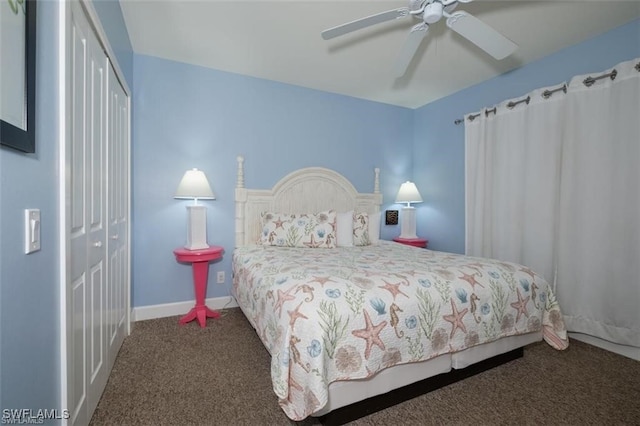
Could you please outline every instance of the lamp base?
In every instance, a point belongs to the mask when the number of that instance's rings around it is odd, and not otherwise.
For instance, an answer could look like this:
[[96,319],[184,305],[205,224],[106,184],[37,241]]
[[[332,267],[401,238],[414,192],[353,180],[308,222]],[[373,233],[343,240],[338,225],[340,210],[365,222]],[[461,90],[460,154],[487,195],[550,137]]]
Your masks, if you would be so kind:
[[398,238],[405,239],[414,239],[418,238],[416,234],[416,212],[414,207],[402,207],[401,224],[401,234]]
[[187,242],[184,247],[188,250],[196,250],[208,248],[207,240],[206,217],[206,207],[202,205],[190,205],[186,207],[188,212],[187,238]]

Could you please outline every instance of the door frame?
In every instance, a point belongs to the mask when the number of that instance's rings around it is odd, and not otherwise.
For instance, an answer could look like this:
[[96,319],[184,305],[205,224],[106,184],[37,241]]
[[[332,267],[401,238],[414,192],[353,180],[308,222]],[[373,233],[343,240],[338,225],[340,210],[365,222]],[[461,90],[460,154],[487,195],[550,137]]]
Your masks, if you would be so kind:
[[[68,93],[70,89],[68,76],[69,48],[69,32],[71,20],[71,1],[66,1],[58,2],[58,50],[59,54],[58,63],[58,142],[58,198],[59,286],[59,316],[60,338],[59,344],[60,400],[59,406],[68,410],[68,390],[69,372],[67,366],[68,359],[67,308],[67,266],[69,254],[69,248],[67,242],[68,231],[67,226],[67,196],[66,191],[67,179],[66,152],[68,148],[67,139],[71,133],[69,115],[70,103]],[[112,48],[93,4],[92,0],[70,0],[80,4],[85,12],[87,18],[108,58],[108,62],[112,67],[127,97],[128,108],[127,145],[128,156],[127,169],[127,197],[129,201],[127,215],[127,246],[128,258],[126,275],[127,279],[126,288],[127,295],[126,308],[126,334],[129,335],[131,330],[131,179],[131,98],[132,94]],[[62,419],[63,426],[69,424],[69,419]]]

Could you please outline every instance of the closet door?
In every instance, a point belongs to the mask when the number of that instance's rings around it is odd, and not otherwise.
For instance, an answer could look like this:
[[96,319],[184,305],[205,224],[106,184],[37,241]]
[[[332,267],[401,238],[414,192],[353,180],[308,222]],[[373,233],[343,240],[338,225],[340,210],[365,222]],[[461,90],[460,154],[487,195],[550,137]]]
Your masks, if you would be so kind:
[[107,356],[105,318],[105,304],[108,280],[108,264],[106,255],[107,245],[107,213],[106,172],[107,122],[106,108],[107,59],[94,33],[90,31],[87,38],[87,56],[88,86],[85,115],[88,133],[87,148],[87,166],[85,180],[85,189],[87,198],[86,211],[88,229],[87,268],[89,275],[87,326],[88,339],[87,343],[88,369],[87,383],[88,409],[91,414],[96,406],[107,382],[109,371]]
[[70,3],[68,19],[68,86],[67,90],[68,138],[65,148],[65,231],[67,246],[65,256],[66,274],[65,287],[66,353],[61,354],[66,360],[66,400],[72,426],[88,424],[105,387],[115,358],[128,330],[129,280],[128,222],[129,216],[129,102],[124,90],[119,83],[105,52],[81,4],[75,1]]
[[128,313],[129,253],[128,249],[129,185],[129,106],[128,99],[113,69],[109,65],[108,84],[108,115],[109,119],[108,134],[108,154],[107,158],[108,166],[108,251],[109,267],[107,301],[107,349],[110,368],[128,331]]
[[106,58],[84,14],[79,7],[72,7],[72,79],[70,156],[68,165],[70,174],[70,252],[68,258],[70,268],[67,313],[67,329],[70,346],[69,365],[72,380],[69,384],[71,417],[75,424],[88,424],[88,415],[95,407],[108,378],[108,368],[106,360],[104,309],[107,273],[106,250],[106,185],[104,180],[106,152]]
[[86,200],[85,181],[87,133],[85,115],[85,99],[87,95],[87,26],[73,9],[70,23],[71,41],[70,51],[71,117],[70,127],[71,131],[66,152],[66,168],[69,176],[66,191],[69,207],[67,211],[66,224],[69,242],[66,259],[67,267],[66,296],[67,370],[67,402],[72,424],[88,424],[86,385],[87,360],[84,354],[87,343],[87,251],[88,241],[85,208]]

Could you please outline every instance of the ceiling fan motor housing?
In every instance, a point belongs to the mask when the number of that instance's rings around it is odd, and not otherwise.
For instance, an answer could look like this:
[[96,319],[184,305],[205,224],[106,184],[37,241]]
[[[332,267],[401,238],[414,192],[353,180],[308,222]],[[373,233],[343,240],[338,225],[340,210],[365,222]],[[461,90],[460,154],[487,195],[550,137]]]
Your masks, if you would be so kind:
[[433,2],[426,5],[425,9],[423,13],[423,18],[424,22],[428,24],[432,24],[438,21],[442,18],[443,14],[443,7],[442,3],[438,2]]

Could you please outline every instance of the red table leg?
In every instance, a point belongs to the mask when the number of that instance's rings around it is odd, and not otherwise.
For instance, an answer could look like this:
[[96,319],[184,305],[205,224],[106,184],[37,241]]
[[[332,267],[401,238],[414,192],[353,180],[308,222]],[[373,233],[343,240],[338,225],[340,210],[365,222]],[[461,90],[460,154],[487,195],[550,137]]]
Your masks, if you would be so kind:
[[221,313],[209,309],[205,304],[205,299],[208,279],[209,261],[192,262],[192,264],[196,303],[194,307],[184,316],[178,322],[183,325],[197,318],[201,328],[204,328],[206,324],[206,318],[219,318]]
[[193,279],[196,301],[195,306],[184,316],[179,321],[180,324],[185,324],[197,318],[201,328],[205,327],[207,318],[220,318],[220,313],[210,309],[205,305],[205,300],[208,280],[209,262],[222,258],[223,248],[219,246],[209,246],[208,248],[197,250],[188,250],[184,248],[180,248],[173,250],[178,262],[191,263],[193,272]]

